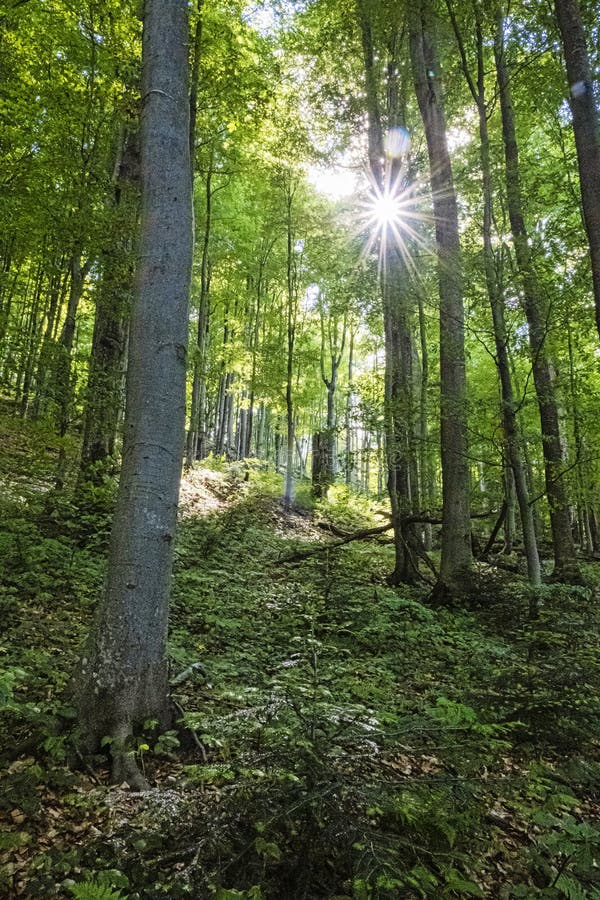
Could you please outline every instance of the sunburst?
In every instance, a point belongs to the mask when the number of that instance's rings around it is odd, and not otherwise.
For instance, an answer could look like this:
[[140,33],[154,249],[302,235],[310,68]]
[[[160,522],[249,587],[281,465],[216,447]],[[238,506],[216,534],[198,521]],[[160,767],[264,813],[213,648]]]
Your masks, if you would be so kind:
[[397,129],[386,139],[386,153],[381,184],[369,170],[366,175],[370,190],[362,205],[361,230],[368,231],[368,238],[363,251],[363,258],[368,257],[377,246],[380,272],[384,273],[389,251],[396,249],[411,272],[416,276],[415,252],[417,248],[431,254],[431,246],[424,237],[420,225],[431,223],[432,219],[424,201],[425,186],[418,179],[410,178],[408,170],[408,158],[409,142],[407,132],[403,129]]

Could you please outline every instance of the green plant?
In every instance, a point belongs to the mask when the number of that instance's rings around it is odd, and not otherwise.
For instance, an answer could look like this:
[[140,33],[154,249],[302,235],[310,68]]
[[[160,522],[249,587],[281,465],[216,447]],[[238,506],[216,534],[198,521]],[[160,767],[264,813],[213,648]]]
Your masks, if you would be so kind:
[[126,900],[127,896],[119,890],[115,890],[110,884],[91,879],[83,882],[69,885],[69,889],[75,900]]
[[540,893],[546,897],[565,897],[569,900],[577,900],[588,897],[600,898],[600,874],[598,870],[598,859],[600,855],[600,828],[588,822],[578,820],[569,813],[555,814],[543,808],[532,815],[532,821],[542,832],[536,837],[532,856],[532,860],[535,870],[543,879],[545,884]]

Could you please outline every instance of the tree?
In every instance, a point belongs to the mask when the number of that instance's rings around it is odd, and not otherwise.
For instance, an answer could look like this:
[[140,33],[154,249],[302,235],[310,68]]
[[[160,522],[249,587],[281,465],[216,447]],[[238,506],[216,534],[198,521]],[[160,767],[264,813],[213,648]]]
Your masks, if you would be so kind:
[[297,339],[297,333],[299,306],[298,251],[302,254],[303,240],[295,241],[294,201],[298,186],[298,179],[292,172],[284,170],[281,175],[282,194],[285,206],[286,250],[286,370],[285,393],[286,419],[286,469],[284,491],[284,504],[288,507],[292,504],[293,490],[293,468],[295,433],[293,387],[294,352]]
[[[464,39],[450,0],[446,1],[457,41],[464,75],[477,108],[479,128],[480,156],[482,178],[483,212],[482,230],[485,279],[491,309],[496,353],[496,363],[500,380],[502,404],[502,419],[506,449],[510,470],[505,480],[507,506],[509,504],[513,482],[520,513],[524,545],[530,582],[535,586],[541,584],[541,570],[532,510],[527,483],[516,412],[516,403],[510,370],[508,336],[502,291],[499,281],[493,243],[493,184],[488,119],[488,103],[486,97],[483,23],[480,8],[474,3],[476,47],[476,77],[472,75],[468,62]],[[505,518],[510,522],[509,513]]]
[[438,259],[440,310],[441,446],[443,494],[442,552],[440,576],[436,591],[440,597],[468,588],[472,561],[470,515],[470,482],[467,437],[467,393],[465,359],[464,312],[461,276],[461,256],[456,195],[446,133],[446,121],[443,101],[441,72],[432,20],[431,0],[420,0],[411,12],[410,33],[410,49],[416,93],[425,131],[429,157]]
[[505,49],[503,15],[497,14],[494,35],[494,48],[501,108],[505,163],[507,203],[517,265],[523,287],[525,313],[527,318],[532,370],[540,414],[545,473],[546,493],[549,501],[555,565],[554,578],[577,583],[581,581],[571,529],[568,499],[564,481],[565,467],[554,363],[551,357],[548,338],[550,311],[547,300],[544,296],[537,276],[523,210],[518,147],[510,81]]
[[144,12],[141,141],[141,178],[142,188],[141,241],[130,342],[123,458],[118,499],[111,537],[106,586],[82,661],[76,690],[79,720],[85,747],[97,751],[104,736],[112,739],[113,776],[137,785],[143,782],[124,745],[135,728],[150,718],[166,728],[170,722],[166,644],[173,543],[184,440],[187,322],[192,250],[192,216],[189,141],[188,64],[188,4],[183,0],[147,0]]
[[600,336],[600,127],[582,17],[577,0],[555,0],[554,6],[562,38],[569,86],[582,199],[583,217],[589,243],[597,329]]
[[[413,509],[413,502],[418,493],[414,439],[414,381],[413,368],[414,346],[411,304],[413,299],[408,260],[412,248],[396,246],[393,223],[385,221],[380,227],[381,288],[385,345],[385,386],[384,409],[387,483],[394,529],[395,563],[389,578],[391,583],[412,583],[418,578],[418,572],[413,551],[415,542],[414,527],[406,521]],[[380,98],[381,88],[374,35],[375,25],[372,6],[362,0],[358,5],[363,57],[368,129],[369,167],[376,197],[395,200],[400,193],[409,194],[405,168],[405,152],[387,152],[384,125],[387,121],[388,135],[401,134],[406,125],[406,79],[399,77],[402,23],[399,5],[392,3],[385,16],[386,89],[384,103]]]
[[114,458],[118,424],[122,411],[122,390],[123,372],[134,278],[134,254],[137,243],[137,230],[139,214],[139,153],[137,127],[132,121],[121,127],[113,177],[114,187],[103,250],[101,255],[102,275],[96,294],[96,305],[84,418],[84,427],[81,457],[81,476],[101,480],[105,461]]

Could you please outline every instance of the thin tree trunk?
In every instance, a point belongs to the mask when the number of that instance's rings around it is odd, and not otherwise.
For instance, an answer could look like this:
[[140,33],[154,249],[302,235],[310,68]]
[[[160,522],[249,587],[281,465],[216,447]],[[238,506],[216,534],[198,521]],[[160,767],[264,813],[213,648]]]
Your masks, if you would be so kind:
[[30,397],[30,392],[39,341],[39,332],[43,314],[39,317],[41,298],[45,275],[42,264],[40,264],[35,290],[33,295],[27,329],[27,338],[23,356],[23,381],[20,399],[20,413],[24,419],[27,415]]
[[508,69],[505,56],[503,35],[504,21],[499,16],[494,39],[494,47],[501,107],[508,209],[518,269],[523,286],[525,311],[528,327],[533,376],[540,416],[545,467],[546,494],[549,501],[555,565],[553,577],[558,580],[580,583],[581,579],[571,530],[568,500],[563,478],[564,464],[554,371],[547,344],[549,309],[536,274],[524,218],[515,123]]
[[353,371],[354,355],[354,331],[352,326],[350,330],[348,364],[348,380],[345,415],[345,483],[349,487],[352,483],[355,464],[353,459],[352,422]]
[[[413,357],[409,271],[404,255],[396,245],[391,229],[386,226],[381,236],[382,284],[385,348],[385,383],[384,404],[387,481],[394,533],[395,563],[388,580],[393,584],[414,582],[419,576],[411,547],[415,539],[413,526],[407,526],[404,521],[407,514],[412,511],[411,484],[411,456],[414,452],[413,431]],[[378,192],[382,195],[400,187],[402,161],[389,156],[385,159],[383,131],[370,6],[362,0],[358,6],[362,41],[369,134],[369,158],[372,178]],[[394,31],[388,46],[387,85],[387,117],[391,128],[404,125],[404,101],[398,86],[398,32]]]
[[48,391],[48,374],[52,369],[55,351],[54,338],[54,333],[60,310],[66,294],[68,279],[63,276],[64,258],[59,263],[57,269],[51,277],[50,296],[46,317],[46,325],[42,340],[35,379],[35,395],[32,407],[32,417],[37,418],[44,414]]
[[[58,407],[58,433],[60,438],[65,438],[69,427],[74,390],[72,362],[72,356],[76,327],[76,316],[83,293],[86,277],[91,265],[91,259],[82,264],[80,245],[76,245],[70,260],[70,285],[66,317],[62,329],[57,350],[57,362],[55,374],[56,392]],[[55,486],[59,491],[63,488],[67,466],[67,457],[65,445],[60,445]]]
[[417,98],[425,131],[429,157],[437,249],[440,304],[441,450],[443,500],[442,546],[440,574],[435,593],[440,600],[469,588],[472,562],[470,512],[470,493],[467,430],[467,393],[464,340],[464,316],[461,263],[457,205],[446,133],[446,122],[441,89],[441,72],[432,25],[431,0],[418,0],[411,15],[410,39],[411,57]]
[[[320,363],[322,380],[327,390],[326,415],[326,427],[325,434],[320,433],[320,439],[326,439],[329,445],[327,452],[322,454],[322,466],[321,477],[322,483],[333,484],[337,470],[337,422],[335,401],[336,397],[338,374],[345,347],[347,324],[347,316],[344,316],[341,339],[338,347],[338,321],[336,316],[329,314],[326,328],[325,319],[325,312],[322,308],[320,317],[321,331],[321,346]],[[329,355],[330,375],[325,372],[325,356]]]
[[212,163],[207,173],[205,194],[206,200],[204,232],[201,259],[201,277],[196,347],[193,362],[193,377],[190,422],[187,438],[186,465],[191,466],[196,458],[203,458],[206,454],[206,432],[205,416],[206,394],[206,361],[208,334],[209,308],[209,297],[211,276],[209,256],[210,239],[212,223]]
[[[430,511],[433,507],[434,488],[433,481],[433,469],[429,444],[428,417],[429,358],[424,305],[422,292],[418,289],[417,294],[421,359],[419,410],[419,461],[420,509]],[[425,551],[430,551],[432,547],[432,525],[426,522],[423,526],[423,539]]]
[[122,375],[129,316],[131,312],[134,275],[134,261],[139,213],[139,134],[131,125],[123,130],[114,178],[113,215],[109,246],[103,252],[103,273],[101,283],[98,288],[87,392],[81,462],[81,477],[101,480],[102,472],[98,465],[114,457],[116,437],[122,406]]
[[286,466],[284,490],[284,506],[291,507],[293,491],[294,426],[294,412],[292,386],[293,382],[293,370],[294,350],[296,334],[296,307],[297,303],[296,292],[292,222],[292,208],[294,193],[290,178],[290,183],[286,185],[286,190],[287,266],[287,348],[286,371],[286,388],[285,392],[287,441],[286,450]]
[[505,523],[505,548],[511,548],[514,537],[514,497],[516,493],[520,516],[529,581],[534,586],[541,584],[541,571],[534,522],[521,450],[521,442],[516,413],[516,407],[508,351],[508,340],[503,299],[497,271],[492,239],[493,199],[493,189],[487,106],[486,99],[483,31],[479,9],[474,2],[476,29],[477,59],[477,76],[476,81],[471,75],[461,34],[450,0],[446,0],[458,45],[464,73],[478,111],[480,154],[483,188],[483,226],[484,266],[487,291],[491,309],[496,355],[496,361],[501,387],[503,429],[507,456],[513,475],[504,474],[507,513]]

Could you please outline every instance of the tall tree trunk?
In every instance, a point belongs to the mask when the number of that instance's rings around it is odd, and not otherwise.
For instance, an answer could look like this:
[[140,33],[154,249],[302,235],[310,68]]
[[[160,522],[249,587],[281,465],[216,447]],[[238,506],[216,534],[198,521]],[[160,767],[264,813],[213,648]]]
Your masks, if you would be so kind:
[[48,391],[48,374],[52,369],[55,351],[54,340],[55,330],[62,304],[67,290],[68,278],[63,274],[64,258],[59,261],[51,276],[49,304],[46,314],[46,324],[42,340],[35,379],[35,394],[31,414],[34,419],[44,414]]
[[[72,356],[76,327],[76,316],[83,293],[86,277],[91,267],[91,259],[82,264],[80,245],[76,245],[70,260],[70,285],[66,316],[62,328],[57,351],[55,376],[59,438],[65,438],[69,427],[74,394],[74,386]],[[63,489],[67,468],[67,457],[65,445],[60,445],[55,486],[57,490]]]
[[294,260],[294,251],[292,213],[294,194],[295,190],[289,175],[289,182],[285,184],[287,244],[287,253],[286,257],[287,273],[287,344],[285,401],[286,405],[286,467],[284,489],[284,506],[291,507],[293,491],[293,476],[294,442],[295,433],[294,426],[293,385],[293,367],[297,317],[297,290]]
[[188,59],[188,5],[186,0],[146,0],[144,13],[141,142],[142,200],[140,253],[130,339],[123,462],[109,554],[107,582],[80,669],[76,694],[82,736],[88,749],[97,751],[104,736],[112,737],[113,777],[139,786],[143,781],[124,745],[134,729],[150,718],[165,729],[171,722],[166,645],[173,544],[184,443],[186,363],[193,224],[189,150]]
[[[347,327],[347,314],[343,318],[341,339],[338,334],[338,318],[330,311],[326,327],[326,315],[325,310],[321,309],[320,319],[321,331],[321,346],[320,363],[322,380],[327,390],[326,405],[326,425],[325,434],[319,436],[328,442],[328,451],[321,456],[322,471],[321,476],[323,484],[333,484],[337,470],[337,437],[336,396],[338,374],[345,347]],[[325,370],[325,356],[329,357],[329,375]]]
[[[387,480],[394,534],[395,564],[388,581],[393,584],[415,582],[418,573],[411,547],[414,540],[413,527],[403,520],[411,512],[410,455],[414,450],[412,413],[413,387],[412,364],[413,353],[410,314],[410,291],[408,267],[403,253],[396,247],[391,228],[386,227],[381,237],[383,311],[385,342],[385,388],[384,403]],[[401,161],[389,155],[386,160],[377,70],[369,5],[362,0],[358,6],[362,41],[368,122],[369,158],[372,178],[380,196],[388,193],[394,188],[399,189]],[[398,31],[394,30],[388,48],[387,117],[391,128],[403,125],[404,111],[398,87]]]
[[8,332],[14,295],[19,278],[20,272],[20,267],[17,267],[15,272],[7,287],[3,291],[2,303],[0,305],[0,377],[5,380],[6,369],[4,365],[6,337]]
[[583,216],[589,243],[597,330],[600,336],[600,129],[585,33],[578,0],[555,0],[555,10],[562,38],[568,79],[582,198]]
[[31,304],[26,331],[26,342],[23,348],[22,361],[23,381],[20,391],[20,412],[23,417],[27,417],[30,395],[30,390],[39,341],[39,331],[43,317],[40,313],[41,298],[45,278],[44,265],[40,263],[34,292]]
[[591,534],[589,528],[588,499],[587,495],[588,491],[585,481],[586,470],[590,466],[584,463],[585,449],[585,439],[582,433],[582,420],[577,387],[577,377],[575,369],[573,338],[571,323],[567,314],[566,327],[568,342],[570,399],[575,455],[575,466],[577,493],[577,509],[581,548],[591,551],[592,547]]
[[[274,245],[274,239],[263,240],[259,259],[254,312],[254,326],[251,333],[250,342],[250,348],[252,356],[252,364],[250,380],[250,388],[244,452],[245,457],[250,456],[252,452],[252,438],[254,423],[254,411],[258,362],[261,317],[262,309],[264,270]],[[257,456],[259,453],[259,443],[257,443]]]
[[353,457],[352,407],[353,387],[354,340],[354,331],[351,325],[350,329],[348,363],[348,382],[346,398],[345,417],[345,482],[348,487],[352,484],[355,463]]
[[[424,304],[422,291],[418,290],[417,295],[419,323],[420,357],[421,366],[420,377],[419,420],[419,465],[420,509],[429,511],[433,508],[434,497],[433,468],[429,443],[428,414],[429,362],[429,357]],[[432,547],[432,525],[426,522],[423,526],[423,541],[425,550],[430,551]]]
[[418,103],[425,131],[428,150],[437,246],[440,305],[441,452],[443,494],[441,567],[436,593],[440,600],[469,588],[472,562],[470,516],[470,493],[467,430],[467,393],[464,340],[464,314],[457,204],[447,140],[440,67],[433,28],[430,0],[418,0],[411,15],[410,34],[411,59]]
[[414,400],[412,327],[407,301],[411,294],[407,264],[394,245],[385,248],[383,281],[384,319],[386,354],[385,401],[387,483],[394,529],[395,566],[388,579],[391,584],[414,583],[418,577],[416,559],[412,551],[416,539],[414,526],[404,521],[413,511],[413,485],[411,481],[411,458],[414,453]]
[[477,108],[478,116],[483,195],[483,222],[482,226],[484,267],[487,291],[491,309],[496,355],[496,363],[501,387],[503,431],[509,465],[512,471],[512,477],[505,470],[504,477],[507,512],[505,520],[505,548],[512,547],[515,493],[519,509],[529,582],[536,586],[541,583],[541,571],[532,508],[530,503],[516,412],[516,406],[510,368],[507,332],[503,297],[497,271],[492,239],[493,199],[493,186],[485,82],[485,67],[483,31],[480,12],[475,1],[474,8],[476,25],[477,67],[476,79],[471,75],[461,33],[450,0],[446,0],[458,45],[464,73]]
[[208,334],[209,306],[209,298],[211,275],[209,251],[212,222],[212,162],[206,177],[206,206],[201,261],[200,296],[199,300],[197,337],[193,363],[193,376],[190,421],[187,437],[186,464],[190,467],[196,458],[203,458],[206,454],[206,429],[205,416],[206,394],[206,361]]
[[197,124],[198,96],[200,65],[202,48],[204,0],[198,0],[197,4],[198,16],[195,27],[192,57],[192,65],[190,77],[189,110],[189,148],[190,168],[193,192],[195,169],[196,129]]
[[540,415],[545,469],[546,492],[549,503],[555,565],[553,578],[580,584],[581,580],[571,529],[568,500],[563,478],[564,464],[559,415],[556,392],[554,369],[547,344],[549,309],[535,271],[523,210],[523,202],[520,177],[518,148],[510,82],[504,47],[504,21],[501,15],[496,23],[494,46],[502,119],[508,209],[517,265],[523,286],[525,313],[527,317],[533,377]]

